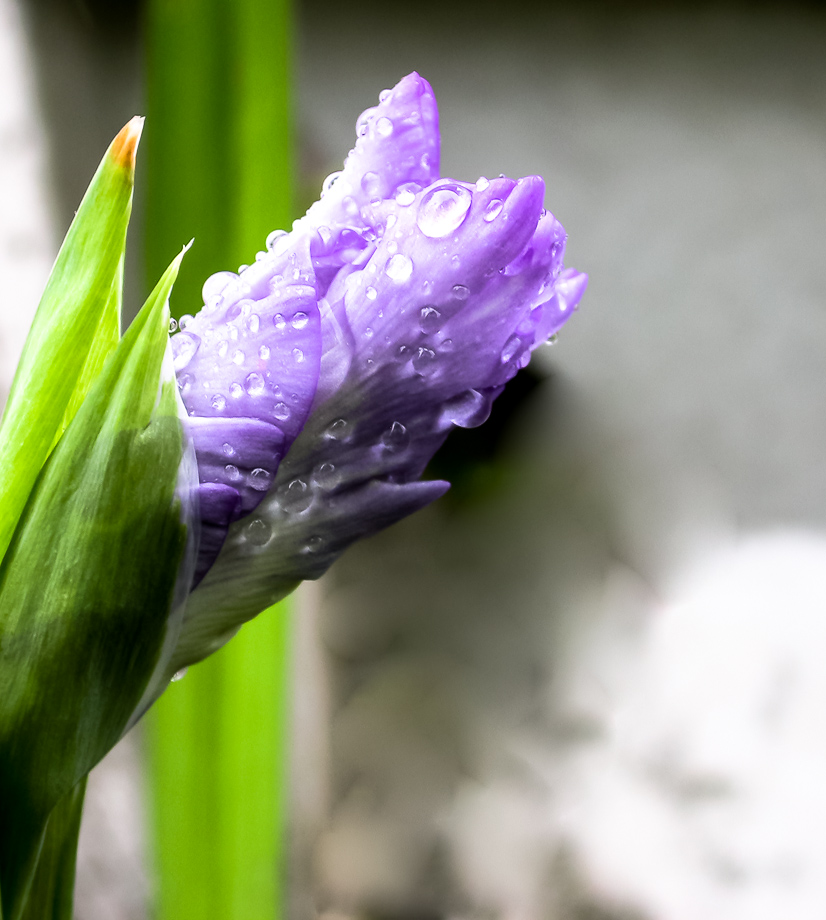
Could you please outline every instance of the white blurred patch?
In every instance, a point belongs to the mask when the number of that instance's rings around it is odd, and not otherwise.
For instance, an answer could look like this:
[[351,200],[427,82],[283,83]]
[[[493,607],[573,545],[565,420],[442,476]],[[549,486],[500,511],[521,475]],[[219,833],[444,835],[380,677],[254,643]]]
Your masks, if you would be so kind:
[[816,920],[826,909],[826,684],[826,536],[781,531],[750,538],[708,560],[685,581],[651,623],[639,660],[636,684],[614,702],[608,741],[578,760],[576,788],[569,789],[565,832],[591,885],[606,896],[634,904],[657,920]]
[[35,98],[29,52],[17,4],[12,0],[0,0],[0,173],[0,279],[2,283],[2,299],[0,303],[0,405],[4,405],[20,353],[55,254],[52,205],[46,192],[45,143],[40,114]]

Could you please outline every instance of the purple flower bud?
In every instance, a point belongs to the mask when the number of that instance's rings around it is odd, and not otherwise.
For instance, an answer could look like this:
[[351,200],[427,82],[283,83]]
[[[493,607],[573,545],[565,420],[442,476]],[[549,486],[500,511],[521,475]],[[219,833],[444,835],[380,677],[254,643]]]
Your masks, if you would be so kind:
[[416,481],[453,426],[470,427],[483,423],[503,385],[530,360],[531,351],[558,331],[576,308],[588,281],[585,275],[563,267],[565,229],[543,208],[544,184],[540,177],[483,179],[472,184],[439,177],[439,134],[436,102],[429,84],[414,72],[358,118],[356,144],[340,173],[327,177],[321,197],[288,233],[274,232],[255,262],[238,275],[222,271],[204,284],[205,307],[172,339],[179,384],[199,465],[202,534],[198,579],[221,556],[191,600],[229,632],[305,578],[317,577],[346,546],[432,501],[447,489],[447,483]]

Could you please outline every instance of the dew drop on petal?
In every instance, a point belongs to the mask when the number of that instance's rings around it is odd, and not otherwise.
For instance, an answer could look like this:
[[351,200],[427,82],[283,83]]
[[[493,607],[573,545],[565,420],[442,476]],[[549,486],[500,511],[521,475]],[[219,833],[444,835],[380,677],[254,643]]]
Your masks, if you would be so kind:
[[446,338],[439,346],[441,352],[446,353],[451,353],[454,349],[454,343],[452,339]]
[[396,192],[395,200],[398,205],[402,207],[406,207],[413,203],[415,199],[415,193],[409,187],[403,186]]
[[292,351],[293,358],[296,363],[301,363],[305,360],[304,352],[298,348],[294,348]]
[[271,480],[271,475],[268,470],[261,468],[252,469],[249,480],[249,485],[254,489],[258,491],[266,491],[269,487]]
[[246,529],[246,538],[249,543],[258,546],[263,546],[271,539],[272,532],[270,525],[262,519],[256,518],[249,523]]
[[225,471],[228,477],[232,481],[237,481],[241,478],[241,474],[237,466],[228,463],[225,467]]
[[436,359],[436,354],[432,349],[425,347],[419,347],[416,354],[413,358],[412,365],[417,372],[422,374],[427,373],[432,370]]
[[287,231],[280,229],[276,229],[269,234],[266,240],[266,248],[271,251],[274,250],[279,240],[287,236]]
[[485,177],[480,177],[477,181],[475,185],[476,190],[481,192],[487,190],[490,186],[489,180]]
[[429,335],[435,333],[441,328],[442,322],[442,315],[434,306],[426,306],[422,308],[420,315],[420,325],[423,333]]
[[188,324],[188,323],[192,321],[193,317],[191,314],[185,314],[180,317],[178,323],[180,330],[184,330]]
[[377,292],[375,288],[369,285],[366,289],[365,294],[368,300],[374,301],[377,297]]
[[177,377],[178,388],[182,394],[188,393],[193,382],[193,376],[186,374],[184,374]]
[[169,333],[171,334],[177,331],[178,327],[177,321],[173,316],[169,321]]
[[331,440],[341,440],[347,434],[348,424],[346,420],[342,418],[338,418],[331,423],[327,428],[324,433],[327,438]]
[[281,421],[284,421],[288,419],[290,415],[290,408],[283,402],[279,402],[274,405],[273,413],[275,418]]
[[228,343],[226,340],[222,340],[219,345],[217,351],[218,357],[222,358],[226,356],[228,349]]
[[501,212],[504,206],[502,200],[493,198],[488,204],[485,209],[483,216],[484,221],[491,222],[497,218]]
[[472,199],[471,193],[463,186],[449,185],[435,188],[425,195],[419,206],[417,220],[419,228],[423,234],[431,238],[442,238],[455,231],[466,218]]
[[245,359],[245,353],[239,349],[234,352],[232,360],[236,365],[240,365],[244,363]]
[[299,478],[291,481],[283,493],[280,499],[280,503],[283,509],[289,513],[299,513],[306,510],[312,502],[313,495],[307,483]]
[[381,116],[375,123],[375,129],[377,134],[382,138],[386,138],[392,135],[393,131],[393,123],[391,119],[386,116]]
[[201,341],[199,337],[193,334],[185,332],[181,332],[172,337],[170,341],[173,358],[173,366],[176,371],[184,369],[190,362],[198,350]]
[[265,361],[269,359],[270,355],[270,350],[268,346],[262,345],[259,349],[258,353],[260,358]]
[[230,443],[226,442],[222,446],[223,453],[227,456],[230,457],[235,454],[235,450]]
[[371,197],[375,197],[380,196],[382,181],[379,175],[373,171],[368,171],[363,175],[361,182],[362,187],[366,194]]
[[259,331],[260,321],[258,314],[252,314],[249,318],[247,322],[247,326],[251,334],[255,334]]
[[308,325],[309,319],[308,313],[298,312],[293,317],[291,321],[292,327],[297,330],[302,330]]
[[322,197],[329,191],[342,174],[342,171],[335,171],[326,177],[322,185],[321,193]]
[[212,397],[211,404],[212,408],[217,411],[223,411],[226,406],[226,400],[224,396],[220,394],[216,394]]
[[250,373],[245,380],[245,386],[248,394],[252,396],[259,395],[264,392],[265,384],[263,376],[257,373]]
[[171,679],[172,682],[176,682],[182,680],[186,675],[188,671],[188,666],[182,668],[175,672]]
[[443,425],[452,424],[465,428],[476,427],[486,420],[490,411],[490,403],[481,393],[474,389],[470,389],[445,402],[442,409],[440,421]]
[[230,386],[230,396],[235,399],[241,398],[244,392],[242,386],[236,382],[233,382]]
[[465,285],[457,284],[452,287],[452,293],[453,299],[460,302],[465,302],[468,298],[470,293],[469,288]]
[[323,489],[329,489],[335,487],[340,481],[341,477],[334,464],[327,462],[323,462],[314,469],[313,474],[313,481],[316,486]]
[[392,94],[392,89],[383,89],[379,94],[379,98],[380,104],[388,100]]
[[318,552],[323,547],[323,538],[319,535],[313,535],[308,538],[304,548],[305,552],[310,554]]
[[500,359],[503,364],[507,363],[512,359],[519,349],[521,345],[521,339],[517,336],[512,336],[506,343],[500,355]]
[[274,325],[277,329],[282,330],[286,328],[286,322],[283,315],[280,313],[276,313],[273,318]]
[[397,253],[390,258],[385,268],[385,272],[395,283],[405,283],[410,277],[413,270],[413,264],[409,257],[401,253]]
[[394,421],[390,427],[383,434],[381,439],[383,447],[389,452],[400,452],[410,445],[410,437],[405,426],[398,421]]

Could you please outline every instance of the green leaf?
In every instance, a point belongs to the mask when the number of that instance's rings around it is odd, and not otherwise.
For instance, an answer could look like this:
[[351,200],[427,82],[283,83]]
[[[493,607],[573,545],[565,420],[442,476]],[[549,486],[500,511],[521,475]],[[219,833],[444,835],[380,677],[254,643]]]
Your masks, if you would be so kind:
[[101,371],[65,433],[40,472],[0,568],[0,886],[5,920],[21,920],[50,812],[118,740],[157,665],[165,644],[179,569],[188,539],[177,488],[183,453],[183,439],[174,374],[164,358],[168,344],[168,297],[182,256],[177,257]]
[[131,211],[136,150],[143,120],[134,117],[114,139],[95,174],[62,245],[34,319],[16,373],[0,428],[0,558],[4,555],[38,473],[77,410],[119,338],[123,259],[127,227]]

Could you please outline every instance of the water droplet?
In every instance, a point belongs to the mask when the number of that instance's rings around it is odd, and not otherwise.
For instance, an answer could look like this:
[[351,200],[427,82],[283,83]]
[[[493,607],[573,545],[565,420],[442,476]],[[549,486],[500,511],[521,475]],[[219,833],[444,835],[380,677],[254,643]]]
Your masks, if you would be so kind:
[[212,397],[211,404],[212,408],[216,411],[223,411],[226,406],[226,400],[224,396],[220,394],[216,394]]
[[256,253],[255,260],[257,262],[259,262],[266,258],[268,254],[266,251],[259,251]]
[[191,314],[185,314],[180,317],[178,324],[180,329],[184,330],[188,324],[192,321],[193,317]]
[[281,229],[276,229],[269,234],[266,240],[266,248],[270,251],[274,250],[279,240],[284,238],[288,235],[286,231]]
[[465,428],[475,427],[483,423],[487,418],[490,412],[490,400],[477,390],[470,389],[445,402],[439,419],[442,425],[452,424]]
[[230,481],[237,481],[241,478],[241,474],[237,466],[228,463],[225,467],[225,471]]
[[172,682],[177,682],[183,679],[186,675],[188,671],[188,666],[182,668],[175,672],[171,679]]
[[489,180],[485,177],[480,177],[477,181],[475,185],[476,190],[481,192],[487,190],[490,186]]
[[322,185],[321,193],[322,197],[329,191],[342,174],[342,171],[335,171],[326,177]]
[[298,348],[293,348],[292,353],[293,357],[296,363],[302,363],[305,359],[304,352]]
[[396,253],[398,249],[398,245],[395,241],[391,241],[387,243],[387,251],[392,254]]
[[226,442],[222,446],[223,453],[227,456],[230,457],[235,454],[235,450],[230,443]]
[[251,334],[255,334],[258,333],[260,324],[260,317],[256,314],[252,314],[249,318],[247,322],[247,326]]
[[410,277],[413,270],[413,264],[409,257],[401,253],[397,253],[390,258],[386,265],[385,270],[386,274],[396,283],[405,283]]
[[290,415],[290,409],[284,402],[279,402],[274,405],[273,413],[275,418],[281,421],[284,421],[288,419]]
[[325,462],[317,466],[313,472],[313,481],[316,486],[323,489],[331,489],[340,483],[341,477],[333,463]]
[[245,354],[242,350],[238,349],[234,352],[232,359],[233,363],[239,366],[243,364],[245,360]]
[[188,374],[184,374],[177,377],[178,387],[181,393],[184,394],[188,393],[193,382],[193,377]]
[[177,321],[173,316],[169,321],[169,333],[171,334],[177,331],[178,327]]
[[410,437],[405,426],[398,421],[394,421],[390,427],[383,434],[381,440],[384,447],[388,452],[396,453],[405,449],[410,444]]
[[304,548],[306,553],[312,554],[317,552],[323,547],[323,538],[318,535],[313,535],[308,538]]
[[417,222],[422,233],[431,238],[442,238],[455,231],[465,219],[472,201],[471,193],[463,186],[453,185],[443,185],[432,190],[424,196],[419,206]]
[[296,479],[291,481],[283,493],[280,499],[280,503],[283,509],[289,513],[299,513],[306,510],[312,502],[313,495],[307,483],[300,479]]
[[467,286],[461,284],[457,284],[452,287],[452,295],[455,301],[463,302],[468,299],[470,292]]
[[450,262],[452,267],[457,270],[460,267],[461,261],[459,254],[454,254],[451,258]]
[[256,396],[264,392],[265,384],[263,376],[257,373],[250,373],[245,380],[245,387],[249,395]]
[[242,386],[236,382],[233,382],[230,386],[230,396],[235,399],[241,398],[244,392]]
[[420,315],[420,325],[423,333],[429,335],[435,333],[441,328],[442,322],[442,315],[434,306],[426,306],[422,308]]
[[543,343],[546,346],[552,346],[556,344],[558,340],[558,334],[554,333]]
[[502,200],[494,198],[488,204],[485,209],[483,216],[484,221],[491,222],[497,218],[501,212],[504,206]]
[[228,351],[228,343],[226,340],[222,340],[218,346],[217,353],[220,358],[224,358]]
[[380,197],[381,193],[382,181],[380,176],[376,172],[368,171],[363,175],[361,182],[362,187],[366,194],[371,198]]
[[262,345],[259,349],[258,353],[260,358],[265,361],[269,359],[270,355],[270,350],[268,346]]
[[419,347],[416,354],[413,358],[412,364],[416,371],[423,374],[429,372],[433,367],[436,358],[436,354],[432,349],[425,347]]
[[392,89],[385,89],[380,92],[379,97],[380,104],[388,100],[392,94]]
[[451,353],[454,349],[454,344],[452,339],[446,338],[440,344],[439,348],[440,352],[447,353]]
[[274,325],[277,329],[282,330],[286,328],[286,322],[283,315],[280,313],[276,313],[273,318]]
[[500,359],[503,364],[507,363],[512,359],[519,349],[522,343],[520,338],[516,336],[512,336],[506,343],[500,355]]
[[238,273],[241,274],[244,272],[249,268],[249,264],[244,263],[240,265],[238,269]]
[[303,312],[298,312],[292,317],[291,324],[294,329],[299,330],[303,329],[309,324],[309,315]]
[[369,285],[366,289],[365,294],[368,300],[374,301],[377,297],[377,292],[375,288]]
[[407,184],[398,189],[395,196],[395,200],[398,205],[402,207],[407,207],[415,201],[415,193]]
[[252,488],[258,491],[266,491],[269,487],[271,479],[271,475],[270,472],[262,468],[256,468],[250,473],[249,483]]
[[374,333],[371,327],[366,327],[363,334],[364,334],[365,339],[370,339],[373,337]]
[[270,525],[264,520],[258,518],[251,521],[246,529],[246,538],[249,543],[258,546],[263,546],[271,539],[272,532]]
[[395,361],[399,363],[403,363],[410,359],[412,355],[412,350],[407,344],[401,344],[397,347],[393,356]]
[[342,418],[338,418],[329,425],[325,431],[325,436],[331,440],[340,440],[344,438],[347,433],[348,428],[348,424],[346,420]]
[[185,332],[180,332],[171,338],[170,343],[173,356],[173,366],[176,371],[182,370],[188,365],[198,350],[201,341],[199,337],[193,334]]

